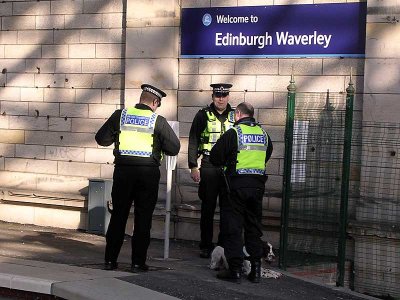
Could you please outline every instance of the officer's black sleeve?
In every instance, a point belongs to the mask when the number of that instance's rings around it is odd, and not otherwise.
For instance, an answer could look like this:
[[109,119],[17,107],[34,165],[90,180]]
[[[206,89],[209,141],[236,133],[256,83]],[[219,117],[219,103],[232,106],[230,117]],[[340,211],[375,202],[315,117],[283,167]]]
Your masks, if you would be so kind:
[[170,156],[174,156],[178,154],[180,149],[180,142],[178,138],[173,130],[164,117],[160,116],[158,116],[155,131],[159,139],[161,149],[163,153]]
[[98,131],[95,136],[95,139],[97,143],[101,146],[109,146],[114,143],[118,134],[120,129],[119,126],[119,122],[121,114],[121,110],[116,110],[103,125]]
[[200,140],[201,134],[204,130],[206,126],[207,120],[206,121],[206,116],[203,110],[200,110],[195,116],[192,123],[189,136],[188,151],[188,164],[189,168],[199,167],[198,166],[197,160],[198,158],[198,149],[200,144]]
[[221,137],[213,147],[210,153],[210,160],[213,165],[218,166],[226,166],[229,161],[233,158],[236,151],[237,153],[237,135],[235,129],[230,129],[225,133]]
[[272,154],[273,150],[273,144],[269,135],[267,133],[268,137],[268,144],[266,154],[266,158],[265,162],[267,162],[270,158]]

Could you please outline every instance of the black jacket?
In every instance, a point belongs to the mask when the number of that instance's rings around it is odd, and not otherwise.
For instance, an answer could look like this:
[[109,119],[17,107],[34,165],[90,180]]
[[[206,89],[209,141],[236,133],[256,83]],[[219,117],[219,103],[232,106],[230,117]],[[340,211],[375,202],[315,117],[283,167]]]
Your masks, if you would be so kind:
[[[225,172],[230,179],[231,183],[236,187],[257,186],[263,186],[266,180],[266,176],[242,174],[244,175],[235,174],[235,164],[236,166],[238,147],[237,134],[234,129],[230,129],[219,139],[212,149],[210,155],[210,162],[216,166],[222,167],[226,166],[227,168]],[[273,151],[273,145],[268,133],[268,143],[265,162],[269,160]],[[235,123],[235,125],[242,124],[254,124],[256,123],[254,118],[247,117],[242,119]]]
[[[114,143],[114,154],[115,158],[114,163],[117,165],[130,165],[153,166],[160,166],[161,153],[172,156],[177,155],[180,149],[180,141],[164,117],[158,115],[156,120],[153,138],[153,155],[150,157],[146,157],[124,156],[119,154],[118,148],[119,144],[120,120],[122,110],[120,109],[115,111],[99,130],[95,137],[97,143],[102,146],[108,146]],[[146,104],[135,104],[135,108],[145,110],[152,110]]]
[[[191,127],[189,136],[188,155],[188,164],[189,168],[198,167],[198,163],[197,161],[201,153],[199,153],[200,139],[202,133],[207,126],[207,118],[206,111],[208,110],[214,113],[217,119],[222,123],[224,123],[228,117],[230,111],[234,111],[228,103],[226,110],[221,114],[217,112],[213,103],[210,104],[210,105],[198,111],[193,120]],[[202,167],[212,167],[212,165],[209,161],[209,158],[203,156],[201,163]]]

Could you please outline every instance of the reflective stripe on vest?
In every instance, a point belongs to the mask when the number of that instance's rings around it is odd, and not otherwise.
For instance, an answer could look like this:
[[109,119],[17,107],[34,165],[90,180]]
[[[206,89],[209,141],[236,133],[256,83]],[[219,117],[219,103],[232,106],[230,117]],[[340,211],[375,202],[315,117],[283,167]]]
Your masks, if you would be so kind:
[[151,157],[153,150],[153,136],[156,120],[158,115],[150,110],[143,110],[135,108],[122,109],[120,121],[119,150],[120,155],[143,157]]
[[206,111],[207,121],[207,125],[201,135],[201,143],[199,149],[202,153],[208,155],[214,145],[222,135],[226,131],[233,127],[234,122],[234,111],[229,111],[227,118],[224,123],[221,123],[214,113],[208,110]]
[[248,174],[265,175],[265,166],[266,151],[268,147],[268,136],[264,130],[259,125],[251,126],[243,124],[238,124],[240,125],[234,127],[237,134],[238,146],[238,150],[236,168],[236,172],[239,174]]

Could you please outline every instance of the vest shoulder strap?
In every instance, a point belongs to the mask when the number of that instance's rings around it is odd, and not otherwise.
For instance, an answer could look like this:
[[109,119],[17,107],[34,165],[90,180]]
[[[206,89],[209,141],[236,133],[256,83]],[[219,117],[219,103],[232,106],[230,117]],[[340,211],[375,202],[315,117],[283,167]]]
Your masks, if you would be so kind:
[[211,122],[216,120],[216,116],[215,115],[212,111],[208,109],[209,110],[205,110],[205,111],[207,118],[208,121],[212,121]]
[[229,118],[227,118],[230,123],[235,123],[235,117],[234,119],[235,114],[234,110],[230,111],[229,110],[228,117]]

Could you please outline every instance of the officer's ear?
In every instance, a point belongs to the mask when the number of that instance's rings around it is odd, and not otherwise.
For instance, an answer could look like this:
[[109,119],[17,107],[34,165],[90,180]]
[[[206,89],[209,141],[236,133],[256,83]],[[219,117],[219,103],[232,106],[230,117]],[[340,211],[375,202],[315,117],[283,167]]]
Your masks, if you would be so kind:
[[241,116],[241,112],[237,109],[235,109],[234,113],[234,117],[235,121],[236,121],[240,120]]
[[154,108],[155,109],[159,107],[160,107],[161,103],[161,102],[158,98],[154,98],[152,103]]

